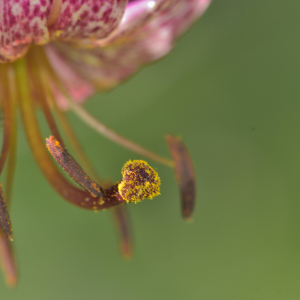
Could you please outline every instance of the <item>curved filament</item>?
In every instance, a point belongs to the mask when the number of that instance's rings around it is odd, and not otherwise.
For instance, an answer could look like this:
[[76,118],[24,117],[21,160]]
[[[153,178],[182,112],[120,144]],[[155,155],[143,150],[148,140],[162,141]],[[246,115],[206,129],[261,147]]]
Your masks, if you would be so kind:
[[7,171],[6,178],[6,190],[5,188],[6,195],[6,199],[8,205],[11,199],[12,190],[14,174],[15,173],[16,157],[17,135],[17,120],[16,116],[17,104],[17,90],[15,82],[15,76],[13,68],[9,65],[8,74],[8,84],[10,97],[11,113],[11,128],[9,152]]
[[37,54],[37,48],[33,47],[33,49],[27,54],[27,59],[32,68],[28,69],[34,79],[34,89],[38,96],[38,100],[41,106],[47,122],[51,131],[55,138],[59,141],[62,146],[64,146],[64,144],[51,112],[47,101],[49,97],[49,86],[45,80],[45,75],[42,69],[35,67],[37,62],[38,64],[42,63],[38,61],[39,57]]

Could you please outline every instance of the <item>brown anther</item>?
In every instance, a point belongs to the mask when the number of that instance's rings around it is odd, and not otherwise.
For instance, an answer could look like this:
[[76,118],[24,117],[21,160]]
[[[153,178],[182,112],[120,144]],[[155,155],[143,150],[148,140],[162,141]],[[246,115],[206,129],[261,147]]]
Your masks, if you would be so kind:
[[179,138],[171,135],[167,135],[166,138],[170,151],[174,161],[175,165],[174,169],[176,178],[179,186],[181,197],[181,209],[182,215],[185,220],[190,221],[192,213],[194,209],[196,192],[195,175],[192,163],[190,158],[189,153],[185,146]]
[[84,189],[90,192],[93,197],[104,197],[104,191],[94,180],[90,178],[76,161],[69,153],[66,148],[60,145],[60,144],[54,137],[50,136],[46,141],[46,144],[48,149],[56,161],[73,180],[77,183]]

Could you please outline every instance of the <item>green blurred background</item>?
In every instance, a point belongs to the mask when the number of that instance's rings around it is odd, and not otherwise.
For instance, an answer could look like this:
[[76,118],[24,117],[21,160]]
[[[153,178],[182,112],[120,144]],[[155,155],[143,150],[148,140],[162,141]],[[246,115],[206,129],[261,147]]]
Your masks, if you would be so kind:
[[[173,52],[163,60],[142,70],[138,75],[112,92],[96,96],[86,104],[87,108],[106,124],[128,137],[161,154],[169,155],[163,139],[164,133],[176,133],[183,137],[193,157],[197,174],[198,200],[193,223],[188,225],[181,219],[178,189],[171,169],[151,162],[158,170],[162,181],[162,195],[154,200],[128,206],[134,228],[135,245],[133,261],[123,261],[119,254],[117,238],[109,211],[97,213],[81,210],[66,203],[51,189],[33,160],[23,132],[19,136],[18,163],[11,216],[14,228],[15,245],[20,271],[20,281],[16,290],[8,290],[1,279],[0,284],[0,300],[88,299],[121,300],[184,299],[225,300],[229,299],[286,300],[300,299],[300,185],[300,132],[299,73],[300,67],[299,50],[299,1],[259,0],[215,0],[205,14],[177,44]],[[100,174],[116,180],[120,180],[120,170],[125,161],[140,157],[106,140],[88,128],[70,113],[70,117],[86,150]]]

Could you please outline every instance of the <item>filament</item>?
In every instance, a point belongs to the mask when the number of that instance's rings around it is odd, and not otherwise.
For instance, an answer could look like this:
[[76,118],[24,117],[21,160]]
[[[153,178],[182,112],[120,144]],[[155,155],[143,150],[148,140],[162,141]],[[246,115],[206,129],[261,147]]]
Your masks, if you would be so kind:
[[15,74],[13,68],[10,66],[8,66],[8,85],[10,98],[9,99],[11,107],[11,128],[9,152],[7,171],[6,178],[6,200],[8,205],[9,205],[11,198],[13,182],[15,170],[16,160],[17,135],[17,120],[16,116],[17,108],[17,89],[15,79]]

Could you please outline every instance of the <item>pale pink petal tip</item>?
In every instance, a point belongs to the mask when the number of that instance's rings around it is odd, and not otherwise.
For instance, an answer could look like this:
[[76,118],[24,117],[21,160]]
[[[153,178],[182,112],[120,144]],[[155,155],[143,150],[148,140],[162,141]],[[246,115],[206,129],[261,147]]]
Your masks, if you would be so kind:
[[[62,73],[63,81],[67,86],[71,86],[73,81],[72,76],[63,76],[66,63],[69,67],[71,72],[76,73],[83,81],[82,86],[85,87],[84,92],[76,93],[83,97],[75,96],[78,102],[82,101],[84,96],[89,97],[93,91],[93,88],[87,88],[89,82],[95,88],[102,90],[107,90],[113,88],[120,83],[135,73],[144,65],[159,59],[171,51],[177,38],[185,32],[197,18],[203,14],[211,0],[142,0],[140,1],[133,1],[128,4],[120,24],[112,33],[105,38],[89,42],[95,48],[91,49],[79,49],[63,43],[51,43],[48,47],[48,57],[58,75]],[[65,64],[56,63],[60,58]]]

